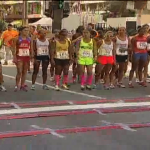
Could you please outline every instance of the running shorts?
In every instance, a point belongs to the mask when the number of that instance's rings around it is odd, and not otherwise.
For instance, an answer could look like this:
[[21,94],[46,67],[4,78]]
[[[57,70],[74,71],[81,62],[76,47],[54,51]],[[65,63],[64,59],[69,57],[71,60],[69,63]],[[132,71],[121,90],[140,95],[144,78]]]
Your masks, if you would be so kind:
[[63,67],[64,66],[68,65],[70,60],[68,59],[63,59],[65,60],[55,58],[54,61],[55,61],[55,65],[58,65]]
[[134,53],[133,55],[133,59],[137,61],[141,60],[146,61],[147,61],[148,57],[148,53]]
[[17,62],[23,61],[24,62],[30,62],[30,57],[28,56],[17,56]]
[[98,56],[97,61],[99,63],[103,65],[110,64],[112,64],[113,66],[114,62],[114,57],[112,56]]
[[128,55],[123,55],[125,56],[121,55],[116,55],[116,62],[119,63],[127,62],[128,60]]
[[49,58],[49,56],[35,56],[35,58],[36,60],[41,62],[42,60],[42,62],[51,60]]
[[94,63],[94,59],[92,58],[79,58],[78,63],[80,65],[88,66],[89,65],[93,65]]

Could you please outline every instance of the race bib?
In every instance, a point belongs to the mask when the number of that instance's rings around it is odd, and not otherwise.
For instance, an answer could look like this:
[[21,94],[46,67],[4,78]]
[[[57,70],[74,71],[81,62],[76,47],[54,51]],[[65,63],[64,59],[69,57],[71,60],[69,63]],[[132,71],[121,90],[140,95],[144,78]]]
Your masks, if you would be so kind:
[[150,50],[150,43],[148,43],[147,46],[147,50]]
[[60,51],[62,52],[57,52],[57,58],[60,59],[69,59],[69,56],[68,51]]
[[39,56],[45,55],[49,55],[48,52],[48,48],[40,47],[39,49],[38,47],[37,54]]
[[125,53],[127,50],[127,45],[126,44],[122,44],[121,46],[120,44],[119,52],[121,53]]
[[147,42],[137,42],[137,48],[143,50],[147,48]]
[[83,56],[81,57],[93,57],[93,55],[92,51],[86,50],[88,51],[83,51],[81,55]]
[[29,49],[19,49],[19,54],[17,55],[22,56],[30,56],[30,54]]

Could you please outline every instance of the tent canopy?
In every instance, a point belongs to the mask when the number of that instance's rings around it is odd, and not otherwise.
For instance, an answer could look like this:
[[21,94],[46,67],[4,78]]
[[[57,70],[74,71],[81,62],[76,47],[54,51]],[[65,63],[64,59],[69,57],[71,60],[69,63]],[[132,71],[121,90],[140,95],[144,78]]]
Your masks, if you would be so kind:
[[38,24],[42,26],[52,26],[52,19],[50,18],[41,18],[41,19],[34,23],[29,24],[32,25],[38,25]]

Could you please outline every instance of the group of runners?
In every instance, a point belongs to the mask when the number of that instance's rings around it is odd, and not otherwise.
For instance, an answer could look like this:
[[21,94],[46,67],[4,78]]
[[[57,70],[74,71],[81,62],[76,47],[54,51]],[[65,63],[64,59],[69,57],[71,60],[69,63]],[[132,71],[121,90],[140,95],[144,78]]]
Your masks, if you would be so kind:
[[[35,84],[39,70],[41,64],[42,67],[42,72],[43,84],[42,88],[45,90],[49,90],[49,88],[46,83],[47,83],[47,77],[48,67],[50,63],[50,69],[51,81],[55,81],[55,88],[58,92],[61,88],[69,90],[69,85],[68,81],[69,71],[70,66],[72,65],[72,79],[73,83],[80,82],[81,90],[90,90],[93,88],[97,88],[100,82],[104,84],[104,89],[108,90],[116,87],[125,88],[123,80],[128,67],[128,64],[131,63],[131,69],[129,75],[129,82],[128,84],[130,88],[134,87],[132,82],[135,72],[136,74],[137,81],[141,87],[142,86],[147,87],[146,83],[148,74],[148,69],[150,49],[149,25],[144,25],[139,28],[137,33],[131,37],[128,36],[125,27],[119,27],[117,34],[109,30],[104,33],[101,31],[97,31],[93,30],[90,26],[86,28],[82,26],[78,27],[75,34],[70,38],[68,38],[68,31],[64,29],[55,32],[55,36],[51,39],[46,38],[47,31],[44,29],[40,29],[37,34],[29,34],[29,27],[21,27],[19,31],[19,35],[12,39],[12,45],[11,49],[13,56],[13,60],[16,66],[17,70],[15,90],[16,91],[20,90],[27,91],[27,86],[25,83],[26,79],[27,71],[29,71],[29,66],[30,62],[33,62],[33,66],[32,83],[31,90],[35,90]],[[0,82],[2,91],[6,91],[3,85],[2,67],[1,65],[0,74]],[[94,80],[94,87],[93,84],[93,78]],[[92,72],[94,67],[94,73]]]

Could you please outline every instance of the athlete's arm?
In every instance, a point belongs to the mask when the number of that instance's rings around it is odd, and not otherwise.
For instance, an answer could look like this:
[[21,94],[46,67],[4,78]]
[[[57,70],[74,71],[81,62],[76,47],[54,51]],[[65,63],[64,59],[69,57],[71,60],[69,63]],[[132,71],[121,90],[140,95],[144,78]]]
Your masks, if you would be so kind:
[[128,38],[128,52],[129,54],[131,50],[132,52],[131,42],[130,38]]
[[76,58],[78,59],[79,51],[80,47],[80,43],[82,41],[80,41],[78,42],[77,43],[75,49]]
[[33,40],[32,44],[33,43],[32,47],[33,45],[33,52],[32,55],[33,53],[32,57],[33,55],[32,59],[34,57],[37,52],[36,41],[37,40]]
[[117,43],[113,42],[113,55],[115,59],[116,53],[116,44]]
[[13,39],[13,41],[11,51],[12,51],[12,55],[15,56],[16,56],[16,54],[17,48],[16,50],[17,46],[18,38],[19,37]]
[[97,47],[97,43],[94,39],[93,41],[93,55],[96,60],[97,56],[98,50]]
[[51,41],[50,50],[50,56],[51,62],[54,62],[54,57],[56,49],[56,41],[52,42]]
[[73,44],[72,46],[71,42],[68,41],[69,45],[68,49],[69,57],[70,60],[73,60],[73,52],[74,54],[73,48]]

